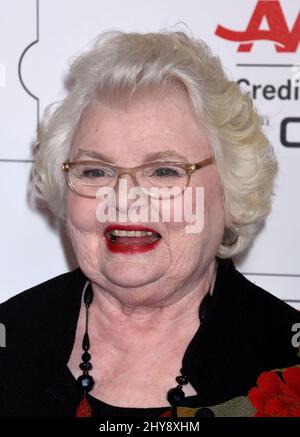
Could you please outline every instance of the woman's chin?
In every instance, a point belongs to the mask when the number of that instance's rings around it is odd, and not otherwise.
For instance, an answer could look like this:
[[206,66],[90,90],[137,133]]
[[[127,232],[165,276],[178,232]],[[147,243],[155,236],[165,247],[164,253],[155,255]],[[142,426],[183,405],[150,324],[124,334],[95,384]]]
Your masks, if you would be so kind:
[[155,269],[149,269],[149,265],[139,265],[131,263],[125,263],[117,262],[112,265],[107,266],[107,267],[103,272],[106,278],[111,282],[118,286],[126,288],[141,287],[151,283],[159,279],[164,273],[161,268]]

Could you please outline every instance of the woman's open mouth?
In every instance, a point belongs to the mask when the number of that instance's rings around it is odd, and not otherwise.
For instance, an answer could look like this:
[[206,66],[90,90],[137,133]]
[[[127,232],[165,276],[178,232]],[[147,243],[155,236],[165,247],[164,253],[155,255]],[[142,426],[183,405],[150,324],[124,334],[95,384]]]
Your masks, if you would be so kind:
[[104,234],[107,246],[108,249],[113,252],[130,253],[139,253],[148,251],[153,249],[157,245],[161,238],[161,235],[154,230],[143,226],[135,225],[110,225],[105,229]]

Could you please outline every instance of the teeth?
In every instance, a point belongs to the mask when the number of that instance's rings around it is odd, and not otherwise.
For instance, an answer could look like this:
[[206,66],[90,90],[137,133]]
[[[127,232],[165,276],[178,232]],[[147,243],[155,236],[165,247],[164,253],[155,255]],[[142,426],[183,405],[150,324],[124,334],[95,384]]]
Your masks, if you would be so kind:
[[154,233],[150,231],[131,231],[119,230],[115,229],[109,232],[112,236],[121,237],[137,237],[148,236],[152,236]]

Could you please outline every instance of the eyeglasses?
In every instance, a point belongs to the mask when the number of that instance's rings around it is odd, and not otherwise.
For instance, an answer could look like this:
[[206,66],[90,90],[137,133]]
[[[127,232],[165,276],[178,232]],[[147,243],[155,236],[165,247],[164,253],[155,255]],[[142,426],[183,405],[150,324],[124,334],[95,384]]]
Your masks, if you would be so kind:
[[193,164],[178,162],[155,162],[131,168],[127,168],[115,166],[97,161],[92,161],[63,162],[62,168],[69,188],[76,194],[83,197],[93,199],[97,198],[97,192],[99,188],[108,186],[115,189],[118,183],[120,176],[127,174],[131,176],[135,186],[141,187],[145,192],[151,196],[151,188],[170,189],[177,187],[182,191],[189,185],[192,174],[197,171],[213,163],[213,158],[211,157],[197,163]]

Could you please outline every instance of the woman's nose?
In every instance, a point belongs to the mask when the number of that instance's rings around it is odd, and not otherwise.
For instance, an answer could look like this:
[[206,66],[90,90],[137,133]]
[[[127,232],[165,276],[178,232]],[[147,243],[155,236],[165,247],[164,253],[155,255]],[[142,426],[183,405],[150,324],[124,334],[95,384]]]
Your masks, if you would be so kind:
[[129,192],[133,187],[137,186],[137,183],[134,175],[128,172],[122,172],[119,176],[116,187],[115,186],[116,193],[119,198],[119,195],[124,196],[126,193],[128,197]]
[[134,198],[129,199],[130,190],[135,187],[135,182],[134,178],[131,174],[123,172],[119,177],[118,182],[115,188],[116,194],[116,208],[119,213],[123,215],[127,214],[128,210],[133,202],[135,202]]
[[125,215],[130,222],[130,214],[133,214],[132,217],[144,217],[143,221],[148,220],[148,216],[149,198],[139,185],[134,175],[128,172],[129,173],[125,172],[120,175],[117,186],[115,187],[116,193],[116,209],[119,215],[125,217]]

